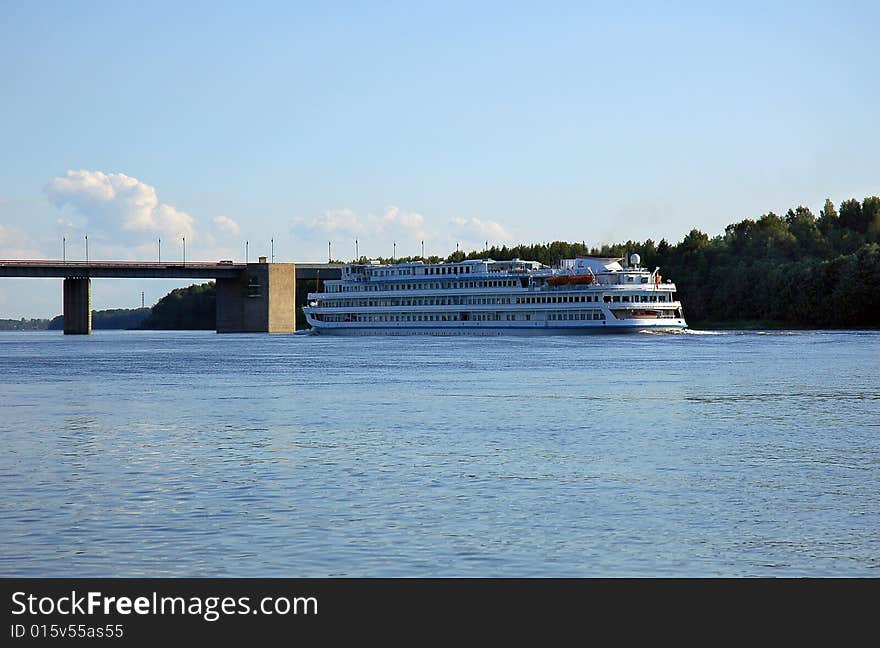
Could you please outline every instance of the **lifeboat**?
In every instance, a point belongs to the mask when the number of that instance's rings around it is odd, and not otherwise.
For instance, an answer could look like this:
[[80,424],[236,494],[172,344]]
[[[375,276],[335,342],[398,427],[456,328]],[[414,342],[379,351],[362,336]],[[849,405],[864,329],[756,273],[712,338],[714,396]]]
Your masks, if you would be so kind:
[[569,284],[584,285],[593,283],[593,275],[589,274],[582,274],[578,275],[572,274],[567,275],[557,275],[547,279],[547,283],[554,286]]

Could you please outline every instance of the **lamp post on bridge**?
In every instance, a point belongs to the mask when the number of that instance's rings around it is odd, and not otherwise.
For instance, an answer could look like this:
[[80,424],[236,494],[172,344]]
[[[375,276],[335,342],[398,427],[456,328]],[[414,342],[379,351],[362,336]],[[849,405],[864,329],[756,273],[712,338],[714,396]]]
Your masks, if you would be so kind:
[[328,263],[331,263],[332,261],[331,243],[332,242],[328,241]]
[[182,237],[183,245],[183,265],[185,265],[186,261],[186,248],[185,237],[186,236]]
[[88,264],[89,258],[88,237],[86,234],[85,237],[85,259]]
[[358,262],[360,257],[359,256],[358,239],[355,240],[356,248],[356,252],[355,261]]
[[161,263],[161,238],[158,238],[158,263]]
[[248,263],[249,255],[249,241],[246,240],[246,264]]
[[270,238],[271,248],[271,262],[274,263],[275,256],[274,249],[274,238]]
[[66,264],[66,237],[63,237],[62,242],[63,260]]

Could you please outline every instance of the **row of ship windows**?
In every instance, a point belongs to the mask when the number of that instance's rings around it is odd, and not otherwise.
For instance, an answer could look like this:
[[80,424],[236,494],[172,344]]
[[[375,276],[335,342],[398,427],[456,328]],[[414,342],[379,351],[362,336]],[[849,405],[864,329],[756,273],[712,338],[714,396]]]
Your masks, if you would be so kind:
[[414,274],[411,269],[400,269],[398,270],[374,270],[369,272],[370,276],[375,277],[397,276],[408,275]]
[[525,296],[516,298],[516,304],[547,303],[570,303],[599,301],[599,295],[563,295],[561,296]]
[[608,303],[613,302],[636,302],[640,303],[651,302],[667,302],[667,294],[662,293],[658,295],[638,295],[604,296],[604,302]]
[[[373,323],[396,322],[434,322],[467,321],[532,321],[532,313],[455,313],[433,314],[347,314],[317,314],[312,316],[315,320],[326,322],[350,322]],[[555,321],[571,321],[604,320],[605,316],[603,312],[596,310],[584,310],[573,312],[552,312],[547,314],[547,319]]]
[[510,297],[456,297],[442,298],[431,298],[393,299],[385,299],[323,300],[319,301],[318,306],[331,308],[335,307],[394,306],[424,306],[447,305],[476,305],[499,304],[511,304],[514,300]]
[[447,289],[482,288],[514,287],[521,285],[517,280],[505,280],[466,281],[450,282],[430,282],[408,283],[390,283],[381,285],[363,284],[340,285],[336,284],[328,284],[324,287],[327,293],[337,292],[389,291],[404,290],[424,290]]
[[596,320],[605,320],[605,314],[601,311],[580,311],[576,312],[568,312],[548,313],[548,320],[587,320],[591,319]]
[[[483,297],[468,297],[393,299],[383,299],[323,300],[319,302],[318,307],[325,307],[406,306],[463,305],[519,304],[570,303],[599,302],[599,295],[563,295],[561,296]],[[667,302],[667,294],[658,295],[639,295],[605,296],[603,301],[607,303],[618,302]]]
[[454,266],[444,267],[425,267],[425,274],[436,275],[460,274],[459,270],[463,273],[470,273],[472,269],[470,266]]
[[[599,301],[599,295],[572,295],[568,296],[533,296],[516,297],[516,304],[552,303],[564,303],[595,302]],[[607,303],[616,302],[667,302],[667,294],[662,293],[658,295],[619,295],[611,296],[607,295],[603,296],[603,301]]]
[[[471,266],[451,266],[449,267],[426,267],[423,274],[432,275],[468,274],[472,272]],[[374,277],[385,277],[392,276],[409,275],[413,274],[411,269],[393,270],[372,270],[369,274]]]

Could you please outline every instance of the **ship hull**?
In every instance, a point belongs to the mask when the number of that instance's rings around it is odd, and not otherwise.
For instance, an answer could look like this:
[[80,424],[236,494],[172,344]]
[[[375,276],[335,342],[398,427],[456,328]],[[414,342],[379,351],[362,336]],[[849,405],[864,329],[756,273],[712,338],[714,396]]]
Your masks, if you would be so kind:
[[496,327],[488,326],[432,327],[344,326],[333,327],[319,326],[310,329],[313,334],[340,336],[413,336],[464,337],[531,336],[566,336],[637,333],[645,331],[672,332],[687,329],[687,324],[667,324],[659,325],[653,322],[639,322],[640,323],[597,326],[564,327],[543,325],[530,327]]

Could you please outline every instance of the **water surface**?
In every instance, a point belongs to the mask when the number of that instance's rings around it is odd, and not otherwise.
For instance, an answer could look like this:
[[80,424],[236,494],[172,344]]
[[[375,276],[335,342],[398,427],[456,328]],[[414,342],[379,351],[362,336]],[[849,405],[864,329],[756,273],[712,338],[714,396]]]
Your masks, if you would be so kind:
[[880,333],[790,332],[523,338],[339,338],[172,332],[98,332],[89,338],[47,333],[0,333],[0,575],[27,576],[879,576],[880,559]]

